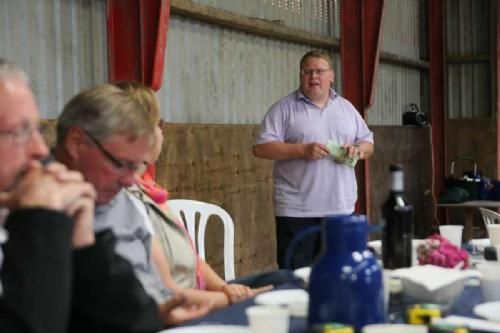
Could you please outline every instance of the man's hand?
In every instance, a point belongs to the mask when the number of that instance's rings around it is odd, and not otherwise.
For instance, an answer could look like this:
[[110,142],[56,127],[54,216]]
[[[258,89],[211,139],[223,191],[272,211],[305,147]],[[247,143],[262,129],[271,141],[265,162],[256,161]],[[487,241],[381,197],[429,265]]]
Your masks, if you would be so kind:
[[207,314],[212,308],[212,303],[207,303],[195,305],[192,305],[188,307],[183,305],[186,301],[185,295],[177,294],[172,298],[165,303],[160,305],[160,315],[163,319],[165,323],[169,326],[175,325],[180,323],[199,318]]
[[329,151],[327,147],[323,144],[315,142],[307,144],[306,143],[304,150],[304,159],[309,160],[317,160],[321,159],[329,154]]
[[248,298],[256,296],[256,295],[273,289],[273,285],[268,285],[258,288],[252,289],[244,285],[238,284],[225,284],[220,290],[225,293],[231,303],[236,303],[244,300]]
[[74,221],[72,243],[75,249],[81,248],[92,245],[95,241],[94,224],[94,206],[95,198],[88,196],[81,196],[67,208],[66,212]]
[[345,144],[347,145],[343,145],[343,147],[346,151],[346,153],[347,157],[351,158],[351,159],[356,157],[359,159],[364,159],[365,157],[364,151],[362,150],[358,144],[354,144],[350,145],[351,144]]
[[94,187],[89,183],[83,181],[83,177],[79,172],[66,170],[66,167],[58,163],[50,163],[46,168],[42,167],[40,163],[34,162],[28,168],[24,175],[18,182],[12,191],[0,193],[0,206],[11,209],[26,208],[43,208],[50,209],[66,213],[70,217],[74,219],[75,223],[73,231],[73,247],[78,248],[93,244],[94,240],[93,222],[94,204],[96,193]]

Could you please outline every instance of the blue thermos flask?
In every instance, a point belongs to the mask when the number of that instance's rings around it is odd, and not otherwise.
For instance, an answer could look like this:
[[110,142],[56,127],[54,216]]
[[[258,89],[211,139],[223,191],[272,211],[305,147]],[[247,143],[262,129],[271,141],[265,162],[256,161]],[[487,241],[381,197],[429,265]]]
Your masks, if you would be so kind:
[[328,217],[324,219],[322,232],[324,248],[324,253],[312,268],[310,277],[309,288],[310,297],[308,322],[309,326],[330,322],[336,322],[352,325],[357,332],[361,332],[362,327],[369,324],[385,322],[384,308],[382,271],[372,253],[367,249],[368,231],[368,225],[366,216],[346,215]]

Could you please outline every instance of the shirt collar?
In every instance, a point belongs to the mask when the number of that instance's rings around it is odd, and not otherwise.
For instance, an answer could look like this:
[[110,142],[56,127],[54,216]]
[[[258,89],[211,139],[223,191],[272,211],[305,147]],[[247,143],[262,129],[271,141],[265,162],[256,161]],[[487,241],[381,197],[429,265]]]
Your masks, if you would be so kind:
[[[312,101],[306,96],[302,93],[300,89],[298,89],[296,95],[297,101],[305,101],[309,103],[312,103]],[[338,95],[331,87],[329,90],[329,100],[332,101],[336,98],[338,97]]]
[[110,202],[105,204],[100,204],[96,205],[95,210],[95,214],[96,216],[106,211],[115,205],[116,205],[117,201],[119,196],[122,195],[124,190],[122,189],[121,191],[116,194]]

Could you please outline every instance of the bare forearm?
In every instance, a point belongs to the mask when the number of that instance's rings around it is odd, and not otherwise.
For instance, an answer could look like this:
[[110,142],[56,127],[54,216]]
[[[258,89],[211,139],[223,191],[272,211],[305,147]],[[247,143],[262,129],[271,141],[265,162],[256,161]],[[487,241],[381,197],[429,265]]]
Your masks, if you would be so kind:
[[374,150],[374,146],[372,143],[365,141],[360,141],[355,144],[358,145],[360,150],[363,152],[361,156],[362,156],[362,159],[366,159],[370,158],[373,154]]
[[152,237],[151,249],[153,261],[158,271],[163,282],[168,288],[176,290],[179,288],[175,283],[171,275],[169,265],[165,255],[162,248],[161,244],[156,237]]
[[224,292],[202,290],[190,289],[182,289],[178,291],[185,296],[187,305],[197,305],[209,302],[211,303],[214,309],[220,309],[225,307],[229,305],[229,299]]
[[205,278],[206,288],[207,290],[216,291],[220,291],[225,284],[226,286],[226,282],[207,264],[204,260],[201,260],[201,270],[204,280]]

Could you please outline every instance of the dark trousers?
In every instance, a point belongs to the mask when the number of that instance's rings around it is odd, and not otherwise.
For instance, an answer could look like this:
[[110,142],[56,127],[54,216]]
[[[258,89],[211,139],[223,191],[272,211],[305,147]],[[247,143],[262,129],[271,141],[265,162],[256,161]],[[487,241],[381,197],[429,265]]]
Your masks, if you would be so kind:
[[285,267],[285,258],[288,247],[296,235],[300,232],[313,226],[321,225],[320,224],[323,218],[310,218],[288,217],[276,216],[276,223],[277,251],[277,259],[279,268],[289,268],[293,269],[312,265],[314,260],[321,250],[321,238],[319,232],[305,236],[295,247],[290,262],[290,267]]

